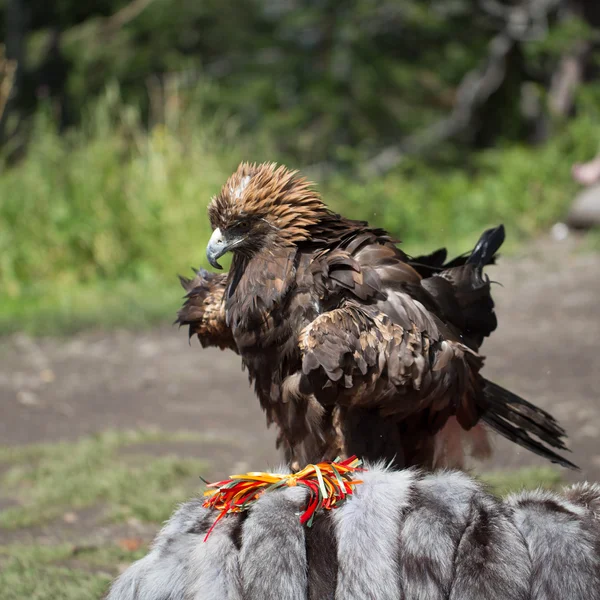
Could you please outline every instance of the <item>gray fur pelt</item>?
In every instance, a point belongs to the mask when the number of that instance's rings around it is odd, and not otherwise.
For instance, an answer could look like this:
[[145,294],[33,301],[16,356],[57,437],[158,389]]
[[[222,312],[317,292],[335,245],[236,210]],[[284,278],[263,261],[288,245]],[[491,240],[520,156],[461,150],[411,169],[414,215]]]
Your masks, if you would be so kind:
[[521,493],[501,500],[486,492],[482,485],[461,472],[419,473],[415,471],[389,471],[376,465],[360,475],[364,483],[356,487],[355,494],[337,509],[318,514],[311,528],[301,525],[298,516],[305,499],[305,489],[294,487],[263,495],[247,513],[226,516],[217,524],[206,542],[202,541],[218,513],[202,507],[202,499],[183,503],[158,535],[149,554],[126,570],[114,583],[107,600],[576,600],[600,600],[600,485],[581,484],[564,489],[562,494],[538,491]]

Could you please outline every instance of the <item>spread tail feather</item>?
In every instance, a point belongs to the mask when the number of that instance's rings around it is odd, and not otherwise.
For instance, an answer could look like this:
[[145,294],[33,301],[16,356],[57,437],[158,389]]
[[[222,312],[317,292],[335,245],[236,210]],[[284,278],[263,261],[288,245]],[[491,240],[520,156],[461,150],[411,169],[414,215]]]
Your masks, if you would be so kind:
[[485,380],[484,392],[487,408],[481,419],[497,432],[513,442],[547,459],[564,467],[579,470],[577,466],[553,451],[550,447],[565,451],[570,451],[561,439],[566,437],[566,432],[550,414],[513,393],[490,381]]

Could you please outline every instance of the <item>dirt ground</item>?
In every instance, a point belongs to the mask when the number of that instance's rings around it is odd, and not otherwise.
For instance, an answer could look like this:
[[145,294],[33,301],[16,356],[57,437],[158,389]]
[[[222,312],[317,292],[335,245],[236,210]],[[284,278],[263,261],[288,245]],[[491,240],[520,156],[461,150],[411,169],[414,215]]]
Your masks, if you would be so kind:
[[[68,339],[35,339],[21,334],[3,339],[0,345],[0,443],[6,445],[69,439],[110,428],[159,427],[166,430],[198,431],[198,443],[190,444],[187,451],[210,462],[208,476],[215,477],[238,471],[273,466],[280,460],[274,450],[274,431],[266,429],[264,417],[241,369],[238,356],[225,352],[202,350],[196,342],[188,345],[186,331],[167,326],[146,332],[87,332]],[[585,252],[580,241],[572,238],[559,242],[545,239],[523,250],[521,257],[501,260],[501,264],[488,270],[492,278],[504,285],[495,287],[500,326],[484,346],[487,376],[551,411],[569,431],[574,460],[583,468],[580,474],[567,474],[567,478],[600,480],[600,403],[598,390],[600,378],[600,354],[597,347],[600,336],[600,254]],[[494,459],[483,468],[544,464],[541,460],[515,446],[499,440]]]

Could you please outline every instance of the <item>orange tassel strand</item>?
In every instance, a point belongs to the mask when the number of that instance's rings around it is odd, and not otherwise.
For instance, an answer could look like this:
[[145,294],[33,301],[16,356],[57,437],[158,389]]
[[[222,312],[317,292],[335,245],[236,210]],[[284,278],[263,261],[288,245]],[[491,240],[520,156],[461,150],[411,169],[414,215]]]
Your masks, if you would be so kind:
[[349,496],[352,495],[354,486],[363,482],[352,478],[353,473],[364,470],[360,467],[363,462],[354,455],[342,461],[334,461],[308,465],[299,472],[290,474],[275,474],[263,472],[251,472],[240,475],[232,475],[226,480],[208,484],[209,489],[204,494],[207,498],[203,504],[204,508],[211,508],[221,512],[203,539],[206,540],[217,523],[228,513],[238,513],[247,510],[263,494],[280,488],[298,486],[306,488],[309,493],[307,505],[300,517],[300,523],[311,526],[316,512],[322,508],[328,510],[335,508]]

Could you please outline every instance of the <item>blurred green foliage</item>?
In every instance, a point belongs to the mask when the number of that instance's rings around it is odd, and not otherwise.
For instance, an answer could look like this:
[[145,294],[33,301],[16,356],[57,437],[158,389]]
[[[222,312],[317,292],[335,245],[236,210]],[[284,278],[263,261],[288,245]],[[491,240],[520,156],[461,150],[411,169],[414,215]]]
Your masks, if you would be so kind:
[[[490,40],[506,26],[506,19],[492,16],[479,0],[345,0],[205,0],[94,0],[90,2],[0,0],[8,54],[22,53],[21,70],[3,126],[4,142],[0,175],[0,332],[26,328],[41,332],[126,322],[135,326],[173,314],[180,296],[174,275],[204,263],[204,249],[209,230],[205,206],[240,160],[274,160],[308,170],[329,204],[347,216],[369,220],[401,237],[409,254],[448,244],[452,253],[468,250],[484,227],[505,222],[510,242],[543,230],[562,216],[576,188],[569,175],[572,162],[590,158],[598,149],[600,90],[591,83],[580,88],[574,119],[552,119],[544,107],[553,75],[563,56],[583,41],[598,40],[598,27],[585,11],[579,17],[551,11],[543,36],[517,43],[506,58],[504,79],[485,104],[476,109],[468,130],[377,176],[364,167],[371,157],[451,114],[459,84],[468,71],[484,64]],[[538,128],[552,134],[543,146],[530,144]],[[536,116],[522,108],[526,96],[538,106]],[[24,47],[15,51],[19,31]],[[495,4],[505,9],[514,3],[500,1]]]
[[[468,71],[485,63],[491,39],[509,23],[508,9],[516,4],[508,0],[427,0],[202,0],[92,0],[85,3],[75,0],[42,1],[4,0],[5,14],[2,31],[15,21],[21,23],[23,61],[17,103],[23,111],[31,113],[48,95],[56,100],[63,125],[80,123],[86,106],[101,95],[108,81],[119,80],[125,102],[139,106],[145,123],[157,119],[156,86],[176,72],[186,88],[205,83],[203,106],[209,114],[223,111],[235,115],[243,132],[267,134],[275,143],[278,155],[305,165],[326,160],[346,167],[448,115],[456,100],[457,86]],[[567,9],[557,4],[544,16],[531,13],[540,22],[531,41],[520,41],[506,58],[506,76],[487,103],[478,109],[469,132],[462,139],[432,151],[461,161],[464,149],[508,140],[522,141],[532,134],[533,125],[522,111],[523,82],[535,82],[543,99],[562,56],[584,40],[598,40],[599,16],[587,10],[587,0],[573,0]]]
[[[265,140],[241,134],[228,118],[203,121],[191,107],[173,108],[164,122],[148,130],[141,125],[138,110],[123,103],[117,87],[113,86],[84,116],[80,127],[61,135],[45,111],[38,112],[34,128],[34,141],[25,159],[0,175],[0,287],[2,291],[0,328],[5,331],[27,326],[28,321],[52,321],[74,328],[94,322],[111,326],[127,313],[130,324],[172,315],[181,296],[174,276],[205,263],[204,250],[210,231],[205,207],[240,159],[278,159]],[[375,178],[332,174],[317,182],[326,201],[339,212],[383,226],[402,239],[407,252],[414,254],[447,244],[456,254],[469,249],[484,228],[504,221],[512,242],[542,231],[562,216],[576,188],[570,177],[570,165],[596,152],[600,127],[598,95],[589,93],[577,118],[564,125],[551,141],[538,149],[514,144],[481,152],[471,158],[469,169],[426,165],[419,161],[407,161],[387,175]],[[113,303],[118,316],[110,317]]]

